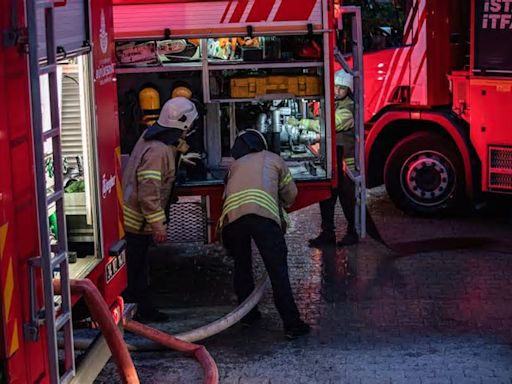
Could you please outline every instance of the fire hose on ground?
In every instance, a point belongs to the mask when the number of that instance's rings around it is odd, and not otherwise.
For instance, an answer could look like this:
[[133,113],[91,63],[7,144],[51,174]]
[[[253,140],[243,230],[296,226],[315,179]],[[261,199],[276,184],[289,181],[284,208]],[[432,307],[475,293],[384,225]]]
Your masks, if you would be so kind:
[[[97,322],[112,354],[112,357],[117,367],[120,376],[123,383],[130,384],[136,384],[140,383],[136,370],[122,335],[119,329],[114,322],[108,307],[97,288],[91,281],[86,279],[80,280],[75,280],[71,279],[70,284],[71,294],[83,297],[90,312],[93,320]],[[54,279],[53,284],[55,293],[60,294],[61,290],[60,280]]]
[[[137,373],[126,344],[120,331],[112,318],[109,308],[96,287],[90,280],[85,279],[81,280],[70,280],[71,293],[83,297],[94,321],[97,322],[109,348],[123,383],[130,384],[136,384],[140,383]],[[204,384],[217,384],[219,380],[218,369],[213,359],[204,346],[197,345],[177,338],[163,332],[131,320],[127,320],[124,324],[125,329],[156,342],[159,347],[163,346],[169,348],[192,355],[199,361],[205,372]],[[90,346],[90,340],[75,340],[75,347],[79,349]],[[60,280],[55,279],[53,284],[55,293],[60,294]]]
[[[234,325],[255,307],[261,299],[269,283],[268,275],[265,274],[257,283],[254,290],[249,297],[231,312],[219,319],[211,323],[195,329],[174,335],[173,337],[182,341],[191,342],[199,341],[217,334]],[[154,351],[166,349],[163,345],[153,341],[147,341],[141,340],[139,341],[127,343],[127,346],[130,351]],[[92,341],[84,338],[77,339],[76,337],[74,341],[76,349],[86,350]]]
[[[221,332],[235,324],[252,310],[260,301],[270,281],[266,273],[256,284],[253,292],[236,308],[231,312],[217,320],[211,323],[195,329],[172,336],[167,335],[179,341],[191,343],[197,341],[202,340]],[[128,344],[124,344],[131,351],[154,351],[167,349],[168,345],[160,342],[160,339],[156,340],[148,337],[151,341],[142,340],[137,342],[132,342]],[[82,338],[80,339],[75,338],[74,342],[76,349],[87,349],[91,343],[91,340]],[[134,325],[135,321],[129,321],[124,325],[125,329],[137,334],[138,326]],[[127,327],[125,325],[132,324]]]
[[204,346],[199,345],[180,340],[168,334],[132,320],[127,320],[124,324],[125,329],[131,332],[149,339],[165,347],[189,354],[191,354],[199,361],[205,372],[204,384],[215,384],[219,382],[219,372],[214,360]]
[[[177,339],[189,342],[193,342],[205,339],[221,332],[232,326],[238,322],[256,306],[261,299],[269,283],[268,275],[265,274],[257,283],[254,290],[249,297],[231,312],[219,319],[211,323],[192,330],[174,335]],[[130,351],[149,351],[162,349],[162,346],[155,343],[142,341],[127,344]]]

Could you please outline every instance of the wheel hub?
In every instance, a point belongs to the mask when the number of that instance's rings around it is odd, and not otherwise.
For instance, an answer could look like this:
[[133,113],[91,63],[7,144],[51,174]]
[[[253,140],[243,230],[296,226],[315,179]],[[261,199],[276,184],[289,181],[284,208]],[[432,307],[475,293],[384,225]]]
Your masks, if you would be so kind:
[[453,164],[442,154],[431,151],[424,151],[412,155],[404,164],[401,171],[401,177],[402,187],[408,196],[417,203],[423,205],[434,205],[442,203],[450,197],[455,188],[455,174]]

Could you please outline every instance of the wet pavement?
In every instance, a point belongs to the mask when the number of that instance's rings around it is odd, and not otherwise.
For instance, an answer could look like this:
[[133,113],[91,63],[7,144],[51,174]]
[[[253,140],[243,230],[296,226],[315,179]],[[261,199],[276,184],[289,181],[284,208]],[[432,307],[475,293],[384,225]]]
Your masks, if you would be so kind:
[[[346,383],[479,384],[512,383],[512,214],[499,203],[495,208],[439,219],[410,218],[393,207],[382,190],[373,190],[370,197],[370,209],[382,235],[391,245],[391,249],[368,238],[357,246],[340,249],[329,247],[319,250],[307,248],[307,239],[317,234],[320,220],[318,206],[310,207],[292,215],[292,227],[288,235],[290,277],[297,302],[305,320],[314,327],[310,335],[290,342],[284,339],[279,318],[272,303],[271,293],[267,292],[259,307],[265,318],[253,328],[245,329],[238,325],[202,342],[217,362],[222,383],[236,384],[283,383]],[[162,251],[154,257],[153,283],[160,306],[171,315],[171,323],[157,326],[175,333],[206,323],[227,313],[234,305],[231,283],[232,262],[214,247]],[[174,352],[132,352],[142,383],[201,383],[203,375],[197,362]],[[96,383],[118,383],[115,368],[110,362]],[[343,234],[344,222],[342,215],[337,215],[338,239]],[[261,272],[261,263],[256,263],[257,274]]]

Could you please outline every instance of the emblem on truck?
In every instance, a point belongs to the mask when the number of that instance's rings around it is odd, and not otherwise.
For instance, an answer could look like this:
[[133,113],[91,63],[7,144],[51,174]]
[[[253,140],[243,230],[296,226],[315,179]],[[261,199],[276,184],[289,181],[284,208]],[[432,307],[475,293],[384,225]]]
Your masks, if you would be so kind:
[[108,33],[106,27],[105,15],[103,9],[101,10],[99,36],[100,44],[101,53],[106,54],[108,49]]
[[102,182],[102,198],[106,198],[108,194],[110,194],[116,183],[116,177],[115,175],[111,175],[111,176],[107,178],[108,177],[104,174],[103,173]]

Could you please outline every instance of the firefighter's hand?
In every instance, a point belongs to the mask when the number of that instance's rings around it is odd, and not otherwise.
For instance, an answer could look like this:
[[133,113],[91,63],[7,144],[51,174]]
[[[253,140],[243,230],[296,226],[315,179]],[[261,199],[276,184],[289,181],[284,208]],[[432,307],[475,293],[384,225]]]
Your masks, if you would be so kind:
[[167,239],[166,227],[163,223],[159,222],[156,222],[158,223],[152,223],[151,226],[152,230],[152,234],[154,241],[158,244],[166,243]]
[[301,127],[306,130],[311,131],[318,133],[320,132],[320,125],[319,120],[315,119],[309,119],[305,118],[301,119],[300,120],[293,117],[289,117],[287,121],[289,125],[294,126]]
[[193,166],[197,165],[196,161],[202,160],[201,159],[201,155],[198,153],[193,152],[189,152],[189,153],[182,155],[181,160],[182,158],[183,163]]
[[300,120],[299,120],[292,116],[288,118],[287,123],[292,126],[296,126],[300,125]]

